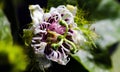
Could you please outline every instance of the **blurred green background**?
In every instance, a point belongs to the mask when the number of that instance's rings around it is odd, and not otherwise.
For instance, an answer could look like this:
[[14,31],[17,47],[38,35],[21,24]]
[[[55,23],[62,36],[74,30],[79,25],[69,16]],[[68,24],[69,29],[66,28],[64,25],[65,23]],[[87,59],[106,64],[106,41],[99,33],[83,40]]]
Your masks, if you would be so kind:
[[[53,67],[50,69],[43,70],[44,71],[49,72],[120,72],[120,25],[120,2],[117,0],[63,0],[55,0],[57,1],[51,0],[37,0],[33,1],[27,0],[0,0],[0,72],[41,72],[42,70],[36,70],[38,68],[32,68],[34,69],[33,71],[30,63],[29,56],[24,46],[23,40],[21,39],[21,35],[20,35],[22,31],[21,31],[27,24],[31,22],[30,15],[29,17],[28,5],[33,4],[38,4],[42,6],[43,8],[47,8],[48,9],[53,6],[56,7],[59,5],[64,4],[70,4],[74,5],[78,7],[80,16],[79,17],[80,24],[90,23],[91,25],[91,27],[89,28],[94,29],[95,27],[95,32],[98,36],[98,37],[95,41],[97,48],[93,48],[93,50],[89,50],[81,49],[77,54],[73,55],[72,56],[73,59],[72,60],[67,66],[61,66],[54,64],[53,63]],[[61,69],[63,69],[63,71],[58,71]],[[76,66],[81,66],[81,68],[80,68]],[[55,68],[59,69],[57,70],[53,69]],[[78,61],[74,63],[74,61]],[[88,45],[87,49],[89,47]]]

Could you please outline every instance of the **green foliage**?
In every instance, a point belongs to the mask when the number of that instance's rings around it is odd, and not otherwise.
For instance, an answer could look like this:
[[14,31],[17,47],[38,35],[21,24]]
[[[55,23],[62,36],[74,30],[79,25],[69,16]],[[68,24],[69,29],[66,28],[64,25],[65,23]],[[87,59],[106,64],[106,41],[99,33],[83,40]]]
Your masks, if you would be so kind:
[[92,44],[95,48],[97,46],[95,45],[94,40],[98,39],[97,38],[97,36],[94,31],[94,27],[92,31],[90,28],[91,24],[90,26],[91,21],[89,21],[85,18],[88,14],[88,13],[84,11],[80,8],[78,7],[77,13],[75,17],[75,19],[74,19],[77,24],[77,25],[83,33],[87,40],[87,42],[85,43],[86,44],[82,46],[83,49],[85,45],[88,45],[90,49],[91,47],[92,49]]
[[[85,51],[81,50],[79,54],[79,51],[78,54],[72,56],[75,58],[75,59],[81,63],[82,63],[83,66],[91,72],[96,72],[97,69],[97,72],[101,71],[103,72],[107,71],[108,72],[118,72],[120,71],[118,67],[119,67],[119,62],[120,64],[119,60],[120,58],[118,53],[119,51],[119,44],[116,48],[116,45],[120,43],[120,28],[119,30],[120,25],[119,20],[120,22],[120,5],[114,0],[98,0],[100,1],[96,0],[89,1],[83,0],[77,0],[78,2],[78,6],[82,8],[82,10],[83,10],[88,12],[87,16],[88,18],[85,17],[85,19],[90,20],[95,20],[93,23],[92,21],[93,25],[89,28],[94,29],[95,29],[96,34],[97,32],[98,37],[96,41],[97,46],[98,47],[90,51]],[[113,67],[111,68],[106,65],[108,65],[112,66],[111,65],[112,62]],[[93,58],[94,59],[90,59],[89,56],[90,54]],[[85,33],[89,35],[90,35],[89,31],[88,33]],[[101,64],[95,63],[99,61],[99,62]],[[92,67],[90,66],[91,64],[92,66]],[[85,53],[85,57],[84,55]],[[102,64],[102,68],[101,66]],[[118,50],[115,50],[116,49]]]
[[87,11],[86,13],[83,9],[79,8],[78,9],[76,15],[74,21],[75,19],[75,21],[79,27],[84,26],[84,24],[89,24],[90,23],[86,18],[85,20],[85,16],[87,16]]
[[50,9],[50,7],[57,7],[59,5],[68,5],[66,4],[76,5],[77,1],[78,0],[63,0],[65,1],[61,0],[57,0],[57,1],[52,0],[48,0],[48,4],[47,5],[48,9]]
[[[81,49],[80,51],[79,49],[79,52],[71,56],[74,58],[80,63],[90,72],[109,72],[111,71],[107,68],[106,67],[104,64],[100,63],[96,63],[95,59],[94,61],[94,56],[92,54],[85,50]],[[81,72],[82,72],[82,71],[81,70]]]
[[119,26],[120,28],[120,21],[119,23],[120,19],[119,17],[113,20],[111,19],[107,19],[98,21],[91,26],[96,28],[96,32],[100,37],[96,42],[96,43],[100,48],[98,49],[100,49],[104,52],[102,54],[106,52],[106,51],[111,53],[110,54],[109,56],[111,57],[113,67],[111,71],[112,72],[116,72],[120,71],[119,67],[118,69],[120,63],[119,60],[120,59],[119,55],[120,49],[119,51],[120,47],[120,31]]
[[10,28],[10,24],[7,19],[3,13],[1,9],[0,10],[0,67],[7,67],[5,68],[0,68],[0,72],[7,72],[5,71],[10,72],[20,72],[25,70],[28,62],[27,57],[22,48],[23,47],[21,47],[17,45],[13,45],[12,42],[13,44]]
[[112,68],[111,72],[116,72],[120,71],[120,67],[119,69],[120,65],[120,60],[119,62],[120,58],[120,43],[117,47],[117,49],[111,57],[112,61],[113,69]]
[[90,1],[86,0],[77,0],[79,7],[80,7],[84,10],[89,12],[88,18],[86,19],[93,20],[97,20],[101,19],[110,18],[112,19],[117,17],[120,16],[120,6],[117,2],[116,0],[91,0],[93,1],[89,0]]
[[33,31],[29,29],[24,29],[23,32],[23,39],[25,43],[26,47],[27,45],[28,47],[31,42],[33,35]]
[[6,42],[11,41],[12,40],[10,28],[10,25],[7,19],[4,15],[1,9],[0,10],[0,40],[2,40]]
[[[11,72],[20,72],[25,70],[27,65],[27,57],[20,46],[18,46],[14,45],[14,46],[10,43],[8,42],[6,46],[6,43],[4,41],[0,41],[0,46],[1,44],[0,49],[0,54],[6,54],[8,58],[7,57],[8,61],[7,59],[8,63],[7,65],[11,65],[11,70],[10,68]],[[4,64],[6,62],[6,60],[3,59],[1,60]],[[7,66],[6,65],[6,67],[7,67]],[[5,62],[4,62],[4,61],[5,61]]]
[[58,0],[56,1],[52,0],[48,0],[47,6],[49,10],[51,7],[57,7],[58,5],[62,5],[66,4],[66,0],[64,0],[64,3],[63,0]]
[[115,20],[109,19],[101,20],[94,23],[91,27],[92,28],[93,27],[97,29],[95,30],[96,32],[100,37],[97,41],[97,42],[101,48],[105,49],[106,48],[110,46],[115,43],[120,41],[120,28],[119,30],[120,25],[119,20],[120,22],[120,18],[116,18]]

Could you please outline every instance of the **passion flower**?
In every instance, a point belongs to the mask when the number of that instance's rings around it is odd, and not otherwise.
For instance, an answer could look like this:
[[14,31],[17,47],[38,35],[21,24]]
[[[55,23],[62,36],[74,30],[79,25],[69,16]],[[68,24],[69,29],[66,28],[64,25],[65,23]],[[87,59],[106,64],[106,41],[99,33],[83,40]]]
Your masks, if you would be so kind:
[[31,17],[33,22],[32,23],[32,27],[30,28],[33,32],[33,35],[30,46],[34,49],[35,54],[42,56],[44,56],[49,60],[51,60],[63,65],[66,65],[70,60],[69,55],[72,54],[76,53],[79,49],[79,44],[81,44],[81,42],[85,42],[86,41],[79,28],[77,31],[77,26],[75,22],[74,23],[74,19],[77,8],[73,6],[69,5],[67,7],[63,5],[61,5],[56,8],[52,7],[48,13],[44,13],[43,9],[38,5],[30,5],[29,8]]

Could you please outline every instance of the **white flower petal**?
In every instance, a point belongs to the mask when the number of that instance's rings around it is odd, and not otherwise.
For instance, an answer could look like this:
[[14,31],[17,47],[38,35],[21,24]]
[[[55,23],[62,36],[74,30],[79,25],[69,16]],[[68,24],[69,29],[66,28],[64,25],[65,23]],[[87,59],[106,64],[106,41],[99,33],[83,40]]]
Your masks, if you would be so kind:
[[76,43],[74,44],[81,45],[85,42],[86,42],[86,40],[82,34],[83,33],[79,30],[73,30],[74,33],[72,37],[74,42]]
[[[67,22],[67,24],[71,24],[74,23],[74,18],[72,14],[73,13],[67,12],[62,13],[65,15],[61,18]],[[66,21],[66,19],[67,19],[67,20]]]
[[65,50],[64,52],[63,48],[61,48],[63,57],[63,59],[65,59],[69,56],[67,54],[66,56]]
[[62,49],[66,51],[68,54],[70,51],[70,50],[66,48],[62,45],[61,44]]
[[57,60],[58,54],[56,51],[52,51],[54,52],[53,58],[51,59],[56,60]]
[[46,56],[47,58],[53,61],[57,62],[58,53],[55,51],[53,51],[50,55]]
[[34,30],[34,34],[42,33],[46,33],[47,32],[46,29],[43,30],[42,31],[38,25]]
[[[31,44],[31,45],[34,49],[35,50],[35,54],[39,55],[40,56],[44,56],[44,51],[47,44],[46,42],[40,42],[40,44]],[[39,47],[39,48],[38,49],[38,47]]]
[[29,6],[30,14],[34,24],[40,24],[43,20],[43,15],[44,13],[42,8],[38,5],[31,5]]
[[34,37],[31,39],[36,40],[41,40],[43,38],[39,37]]
[[60,19],[61,21],[61,16],[57,10],[54,10],[49,13],[53,16],[50,16],[54,19],[56,20],[54,21],[58,22]]
[[45,13],[43,16],[44,21],[47,22],[48,20],[51,16],[51,14],[49,13]]
[[57,50],[58,56],[59,54],[58,60],[62,58],[62,56],[60,52],[58,51]]
[[54,12],[52,11],[56,11],[56,8],[52,7],[51,6],[49,13]]
[[70,24],[74,23],[74,17],[72,13],[63,5],[58,6],[56,9],[57,9],[57,13],[58,11],[60,15],[64,15],[62,16],[61,16],[63,21],[64,20],[68,23],[66,24]]
[[62,9],[66,9],[66,6],[65,5],[61,5],[57,7],[57,9],[62,8]]
[[66,6],[69,11],[74,15],[72,16],[75,16],[77,11],[77,7],[76,6],[68,5]]
[[74,29],[77,28],[77,24],[75,23],[71,23],[70,25],[70,29]]
[[[69,59],[67,55],[67,57],[63,55],[63,54],[58,51],[54,51],[48,56],[47,57],[48,59],[56,62],[62,65],[66,65],[70,60],[70,57]],[[58,56],[59,54],[59,58]]]
[[64,65],[66,65],[70,60],[70,58],[67,58],[63,60],[61,64]]
[[61,5],[56,8],[59,13],[62,14],[65,12],[66,12],[70,11],[63,5]]

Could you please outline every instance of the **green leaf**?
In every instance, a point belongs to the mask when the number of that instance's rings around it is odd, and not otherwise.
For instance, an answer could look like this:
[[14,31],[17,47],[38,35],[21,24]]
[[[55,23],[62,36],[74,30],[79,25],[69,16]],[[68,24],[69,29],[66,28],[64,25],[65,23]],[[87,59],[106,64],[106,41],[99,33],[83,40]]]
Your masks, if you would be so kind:
[[[112,63],[113,67],[112,66],[111,72],[116,72],[120,71],[119,67],[120,63],[119,61],[120,59],[119,54],[120,56],[119,52],[120,53],[120,31],[119,26],[120,28],[120,21],[119,23],[120,19],[119,17],[113,20],[111,19],[102,20],[98,21],[94,24],[93,23],[92,27],[95,27],[96,31],[96,32],[100,37],[97,41],[97,43],[100,47],[102,50],[109,52],[110,48],[112,46],[112,51],[113,53],[111,56]],[[119,44],[118,47],[113,46],[111,45],[114,45],[116,43],[118,43]]]
[[119,23],[120,19],[120,18],[118,18],[114,20],[110,19],[108,19],[97,21],[97,22],[93,24],[91,28],[95,28],[96,33],[98,34],[100,38],[97,40],[97,42],[101,48],[104,48],[102,49],[106,48],[111,45],[119,41],[120,41],[120,31],[119,26],[120,28],[120,21]]
[[79,52],[71,56],[74,58],[80,63],[90,72],[110,72],[110,68],[106,68],[103,64],[99,64],[99,66],[94,60],[93,62],[94,56],[92,54],[87,51],[81,49]]
[[8,42],[8,41],[12,43],[12,39],[10,27],[10,24],[7,19],[2,10],[0,8],[0,41],[3,41]]
[[83,10],[88,12],[89,14],[86,18],[90,20],[97,20],[109,18],[114,19],[112,18],[120,17],[120,7],[119,2],[118,4],[116,0],[88,0],[90,1],[86,0],[77,0],[78,2],[78,6],[83,9]]
[[[20,72],[25,70],[29,60],[28,59],[26,55],[23,51],[22,47],[21,47],[17,45],[12,45],[12,44],[8,42],[6,46],[6,43],[4,41],[0,41],[0,60],[1,58],[0,62],[3,62],[1,63],[0,64],[1,66],[5,66],[6,67],[10,66],[10,71],[13,72]],[[1,72],[1,68],[0,70]],[[1,56],[2,55],[4,56]]]
[[119,72],[120,70],[120,60],[119,62],[120,58],[120,44],[119,44],[116,50],[112,56],[111,56],[113,67],[114,68],[110,71],[115,72]]

